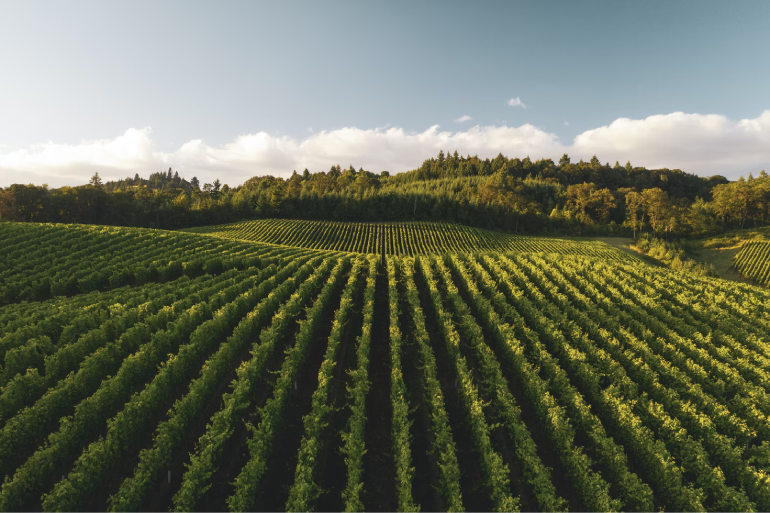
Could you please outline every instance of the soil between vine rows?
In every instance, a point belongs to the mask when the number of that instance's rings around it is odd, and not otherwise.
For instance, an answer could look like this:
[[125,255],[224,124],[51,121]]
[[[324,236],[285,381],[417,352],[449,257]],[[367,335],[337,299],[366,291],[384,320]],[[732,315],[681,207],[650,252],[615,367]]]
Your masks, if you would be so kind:
[[416,504],[420,505],[422,511],[447,511],[440,489],[440,482],[438,472],[438,461],[434,450],[435,436],[431,426],[430,416],[424,396],[423,374],[417,344],[414,338],[414,328],[408,313],[410,308],[405,299],[406,291],[401,268],[397,268],[397,288],[399,304],[399,323],[403,336],[403,347],[402,364],[408,404],[410,409],[410,428],[412,456],[414,469],[413,486],[413,497]]
[[[188,431],[181,448],[177,451],[177,455],[170,469],[172,478],[169,484],[167,476],[163,476],[155,491],[148,499],[148,511],[168,511],[172,506],[173,495],[178,491],[183,476],[187,469],[186,465],[190,463],[190,456],[195,452],[199,438],[203,435],[212,416],[223,407],[223,394],[230,391],[231,383],[237,376],[237,370],[242,363],[250,360],[253,347],[259,343],[259,335],[257,334],[252,344],[248,344],[231,364],[230,368],[213,393]],[[274,355],[267,366],[268,370],[275,370],[282,360],[275,357],[275,355],[282,355],[285,346],[282,345],[274,351]],[[260,331],[270,325],[270,318],[261,327]],[[189,386],[184,389],[185,394],[189,391]],[[167,414],[162,420],[168,420]],[[292,340],[288,335],[285,340]],[[301,318],[304,318],[304,310]],[[280,304],[276,310],[280,308]]]
[[[293,484],[300,444],[304,433],[303,417],[310,413],[312,396],[318,385],[318,373],[325,353],[335,314],[341,303],[341,291],[348,277],[347,272],[341,279],[335,290],[333,298],[315,332],[304,364],[297,377],[297,388],[288,402],[283,415],[283,420],[267,463],[268,472],[263,476],[255,502],[255,511],[284,511],[290,488]],[[242,463],[238,467],[238,474],[248,460],[249,450],[245,445],[241,454],[246,453]],[[233,482],[237,474],[228,481]]]
[[460,474],[460,482],[464,507],[469,511],[492,511],[492,503],[489,496],[485,494],[484,483],[477,455],[473,446],[472,437],[463,412],[456,384],[448,357],[443,339],[436,322],[435,311],[431,302],[428,289],[421,272],[417,271],[415,275],[415,283],[417,287],[421,305],[425,314],[426,327],[435,356],[438,377],[444,397],[447,414],[452,431]]
[[352,312],[343,335],[339,349],[330,399],[334,408],[327,419],[328,424],[322,437],[322,448],[319,452],[316,479],[322,491],[315,508],[318,511],[341,511],[345,509],[342,495],[347,483],[347,471],[340,433],[346,430],[351,413],[347,391],[352,384],[349,372],[357,368],[357,337],[361,335],[363,324],[363,306],[366,277],[365,273],[361,273],[353,297]]
[[[138,450],[132,450],[126,457],[129,463],[114,470],[105,483],[97,489],[87,506],[87,510],[106,510],[108,497],[116,491],[125,478],[131,475],[139,459],[139,451],[151,444],[154,436],[154,429],[142,433]],[[188,384],[179,388],[170,399],[165,402],[163,406],[150,424],[156,427],[159,422],[165,419],[167,410],[186,393],[189,385],[189,380]],[[74,467],[82,450],[73,449],[67,457],[65,463],[61,465],[62,470],[61,475],[66,476]],[[99,429],[94,431],[84,447],[88,447],[91,442],[107,437],[109,426],[106,422]],[[219,345],[214,345],[210,353],[203,354],[193,366],[196,369],[201,367],[206,360],[218,350]],[[151,375],[142,382],[136,384],[133,388],[136,393],[140,392],[155,379],[156,375]],[[29,506],[31,511],[42,511],[42,495]],[[220,339],[220,343],[226,340],[234,332],[235,326],[228,331],[226,336]],[[174,350],[174,354],[178,354],[181,349],[190,340],[184,341]],[[159,332],[168,328],[173,321],[157,331]],[[198,374],[192,374],[193,380]],[[122,406],[116,413],[122,411]]]
[[[281,368],[286,356],[284,351],[293,345],[300,327],[299,321],[306,319],[306,311],[304,307],[283,338],[284,343],[275,348],[266,369],[265,376],[257,387],[252,401],[244,414],[243,420],[236,423],[233,434],[224,446],[223,455],[217,470],[212,477],[212,485],[202,500],[201,509],[211,511],[228,511],[226,499],[231,496],[234,490],[232,484],[249,458],[247,440],[250,435],[244,423],[248,420],[256,426],[260,422],[256,410],[263,407],[272,395],[274,385],[277,379],[277,371]],[[161,504],[151,504],[151,511],[169,510],[171,504],[171,499],[181,483],[177,482],[175,486],[168,492]],[[310,300],[305,304],[306,308],[320,294],[320,286],[311,296]],[[185,454],[185,463],[189,463],[190,453]]]
[[[512,371],[507,358],[503,357],[503,353],[493,337],[485,329],[484,336],[501,366],[501,370],[509,385],[509,389],[521,411],[521,417],[534,441],[538,455],[545,466],[551,469],[551,475],[557,494],[568,502],[568,511],[585,511],[583,504],[573,488],[569,485],[570,481],[568,477],[563,471],[557,454],[551,449],[551,445],[540,426],[536,414],[518,385],[518,381]],[[464,301],[469,299],[461,287],[457,287]],[[466,302],[471,306],[471,310],[476,317],[478,313],[471,302]],[[482,258],[480,264],[489,272],[489,268]]]
[[390,376],[389,311],[388,278],[386,269],[379,267],[375,285],[375,300],[372,325],[372,337],[370,351],[370,367],[369,378],[371,383],[366,402],[366,418],[365,445],[367,452],[364,457],[364,479],[366,484],[364,490],[363,501],[366,511],[393,511],[397,509],[395,478],[395,465],[391,448],[392,404],[390,398],[391,381]]
[[[512,441],[508,440],[506,431],[499,426],[490,430],[490,439],[494,450],[500,454],[509,470],[509,483],[512,495],[520,497],[520,511],[535,511],[539,509],[539,505],[523,479],[523,473],[513,450]],[[484,411],[488,425],[494,424],[497,419],[495,409],[488,396],[485,382],[477,364],[473,349],[469,345],[467,339],[459,328],[458,314],[451,302],[446,299],[447,289],[446,284],[440,279],[439,289],[444,299],[444,309],[451,313],[459,334],[460,344],[460,352],[465,358],[479,392],[479,398],[487,405]],[[454,274],[450,271],[453,284],[460,293],[460,297],[468,306],[470,303]],[[490,340],[490,334],[479,324],[485,340]]]
[[[141,440],[137,445],[136,450],[132,450],[123,460],[127,463],[116,469],[105,484],[97,490],[89,504],[88,510],[93,511],[106,510],[109,497],[117,491],[124,480],[132,476],[139,462],[140,452],[144,449],[152,446],[155,435],[155,428],[162,422],[168,419],[168,412],[175,402],[183,398],[189,390],[190,383],[199,376],[199,371],[196,371],[185,385],[179,387],[170,399],[164,403],[151,423],[153,429],[144,431],[141,435]],[[212,351],[203,355],[194,365],[194,369],[200,369],[206,361],[218,351],[222,344],[233,334],[235,326],[225,336],[220,339],[220,344],[213,345]],[[170,470],[177,481],[181,478],[184,468],[177,464]],[[153,381],[151,377],[145,385]],[[106,428],[101,436],[106,435]],[[168,485],[168,478],[163,481]],[[144,389],[143,385],[140,390]]]

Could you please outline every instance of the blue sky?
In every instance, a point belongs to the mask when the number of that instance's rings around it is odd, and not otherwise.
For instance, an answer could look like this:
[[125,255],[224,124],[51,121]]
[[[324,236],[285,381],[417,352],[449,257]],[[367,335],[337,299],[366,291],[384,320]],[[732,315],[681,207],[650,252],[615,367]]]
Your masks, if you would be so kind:
[[[21,171],[34,182],[76,184],[95,169],[115,178],[136,171],[145,174],[170,164],[185,174],[221,176],[234,183],[258,173],[282,174],[307,164],[314,172],[335,163],[398,171],[414,167],[444,144],[453,144],[464,153],[555,158],[563,150],[582,157],[595,150],[601,160],[631,159],[636,165],[678,167],[691,172],[732,176],[770,167],[770,96],[770,1],[712,2],[700,0],[687,2],[233,2],[36,2],[0,1],[0,187],[17,180]],[[516,97],[523,105],[508,105]]]

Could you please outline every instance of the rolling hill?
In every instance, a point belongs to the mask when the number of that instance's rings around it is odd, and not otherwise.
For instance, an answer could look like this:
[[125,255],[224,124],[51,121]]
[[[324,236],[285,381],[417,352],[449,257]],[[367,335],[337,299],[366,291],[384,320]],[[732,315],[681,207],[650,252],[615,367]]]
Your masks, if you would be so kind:
[[397,223],[348,223],[340,222],[266,219],[262,220],[186,229],[182,232],[204,234],[220,238],[276,244],[305,248],[393,255],[442,254],[446,252],[469,252],[486,251],[558,253],[590,256],[615,260],[626,260],[632,257],[601,242],[521,236],[514,236],[497,232],[455,224],[427,222]]
[[445,224],[357,224],[263,221],[175,232],[94,226],[1,223],[0,341],[0,510],[218,511],[334,510],[635,511],[667,510],[766,511],[770,509],[770,294],[763,288],[656,268],[604,243],[518,237]]

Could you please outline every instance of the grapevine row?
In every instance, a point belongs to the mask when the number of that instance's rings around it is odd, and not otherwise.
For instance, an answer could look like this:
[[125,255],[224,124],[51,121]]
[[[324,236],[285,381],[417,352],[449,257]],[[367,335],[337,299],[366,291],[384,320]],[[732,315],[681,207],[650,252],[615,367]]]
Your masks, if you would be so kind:
[[364,511],[364,506],[360,497],[364,484],[363,480],[365,447],[364,436],[366,425],[366,414],[365,410],[366,398],[371,386],[369,379],[369,359],[371,336],[371,328],[374,314],[375,283],[378,270],[376,258],[369,258],[369,273],[366,280],[366,287],[364,293],[363,320],[362,334],[357,338],[357,367],[351,374],[353,384],[349,392],[351,415],[347,428],[342,436],[343,440],[342,452],[346,455],[347,481],[343,496],[346,511]]
[[186,232],[209,235],[221,239],[251,241],[307,248],[351,252],[396,255],[441,254],[448,251],[462,252],[481,251],[552,252],[578,254],[603,258],[616,261],[637,261],[634,257],[599,242],[583,242],[509,235],[455,224],[422,222],[402,223],[348,223],[340,222],[267,219],[263,220],[187,229]]
[[314,475],[319,453],[322,447],[322,436],[328,423],[326,419],[333,408],[329,401],[339,350],[346,327],[353,309],[354,294],[361,269],[366,267],[364,258],[360,258],[355,261],[340,301],[340,305],[335,315],[330,336],[327,341],[327,348],[318,375],[318,386],[311,397],[311,411],[303,418],[304,434],[300,444],[294,482],[290,490],[285,511],[308,511],[313,509],[313,503],[320,493],[320,488]]
[[409,257],[402,261],[402,271],[405,281],[407,301],[411,314],[415,340],[418,346],[423,373],[422,385],[424,397],[429,410],[432,423],[433,445],[439,464],[441,489],[448,511],[464,511],[459,480],[460,476],[460,471],[457,460],[455,445],[438,378],[435,357],[432,351],[423,313],[413,275],[414,271],[415,261]]
[[[224,446],[232,435],[237,421],[249,406],[254,390],[266,371],[268,360],[280,345],[289,328],[311,296],[328,274],[332,259],[327,259],[322,264],[277,311],[270,326],[262,331],[259,337],[260,342],[252,351],[252,358],[237,369],[237,379],[233,385],[233,392],[223,397],[224,405],[213,417],[205,432],[198,442],[196,452],[191,455],[191,462],[182,479],[181,487],[174,497],[174,508],[178,511],[191,511],[195,509],[203,495],[211,487],[211,479],[222,456]],[[268,297],[269,304],[275,305],[284,299],[289,292],[301,282],[318,262],[312,261],[301,269],[295,279],[286,281],[275,294]],[[119,504],[130,504],[133,499],[131,486],[124,486],[113,501],[113,508],[123,509]],[[160,444],[157,459],[163,459]],[[170,454],[169,447],[165,449],[166,458]],[[338,266],[334,271],[339,274],[342,269]],[[336,279],[337,273],[331,278]],[[146,456],[151,459],[152,454]]]
[[[465,359],[460,352],[460,340],[451,317],[443,308],[441,295],[434,279],[429,260],[418,259],[419,269],[426,283],[437,323],[442,333],[445,344],[444,349],[448,355],[457,385],[466,420],[471,429],[474,445],[479,456],[486,487],[491,498],[495,511],[519,511],[519,500],[511,496],[509,488],[509,470],[499,453],[493,449],[490,438],[490,429],[482,408],[478,390],[474,383]],[[449,296],[457,295],[455,291],[449,290]]]
[[274,388],[274,393],[262,410],[260,422],[256,427],[249,423],[247,425],[253,436],[248,440],[249,460],[235,480],[235,492],[227,501],[231,511],[245,511],[253,509],[255,496],[263,476],[267,469],[267,460],[273,448],[273,442],[281,426],[281,422],[287,402],[291,396],[291,390],[297,373],[304,362],[316,327],[332,299],[338,281],[349,264],[349,259],[341,259],[337,265],[315,304],[307,312],[307,319],[302,322],[296,340],[279,372],[279,376]]
[[411,437],[409,431],[411,424],[409,417],[409,404],[406,399],[407,389],[403,376],[402,357],[404,342],[399,323],[400,312],[396,273],[397,264],[393,258],[388,258],[387,265],[389,308],[389,331],[391,366],[391,382],[390,397],[392,405],[392,427],[391,431],[392,445],[392,450],[396,471],[396,487],[398,510],[403,512],[418,511],[420,507],[413,501],[412,490],[412,484],[414,473],[412,462]]

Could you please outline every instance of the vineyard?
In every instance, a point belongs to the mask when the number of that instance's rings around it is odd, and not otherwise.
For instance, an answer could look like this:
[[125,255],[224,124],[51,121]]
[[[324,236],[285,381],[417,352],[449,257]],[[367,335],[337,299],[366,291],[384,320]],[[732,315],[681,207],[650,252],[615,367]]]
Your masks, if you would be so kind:
[[[769,511],[770,497],[770,292],[762,288],[653,268],[604,244],[507,236],[453,225],[409,223],[379,225],[260,220],[190,233],[94,226],[0,224],[0,480],[0,510],[93,511],[365,511]],[[759,259],[758,247],[741,260],[747,264]]]
[[204,234],[227,239],[275,244],[314,249],[407,256],[422,254],[442,254],[447,252],[498,251],[560,253],[589,256],[615,260],[630,259],[629,255],[615,250],[603,243],[595,241],[579,241],[516,236],[460,225],[428,222],[398,223],[357,223],[270,219],[188,229],[182,231]]
[[43,224],[18,224],[2,223],[0,227],[0,237],[3,241],[2,258],[0,262],[0,304],[23,300],[43,300],[58,296],[78,294],[174,279],[183,276],[194,278],[205,274],[214,275],[230,269],[244,269],[261,264],[264,259],[279,254],[286,256],[314,253],[303,248],[282,248],[210,238],[176,232],[117,227]]
[[766,241],[752,241],[744,244],[740,252],[736,255],[734,266],[737,271],[744,276],[753,280],[760,285],[770,286],[770,242]]

